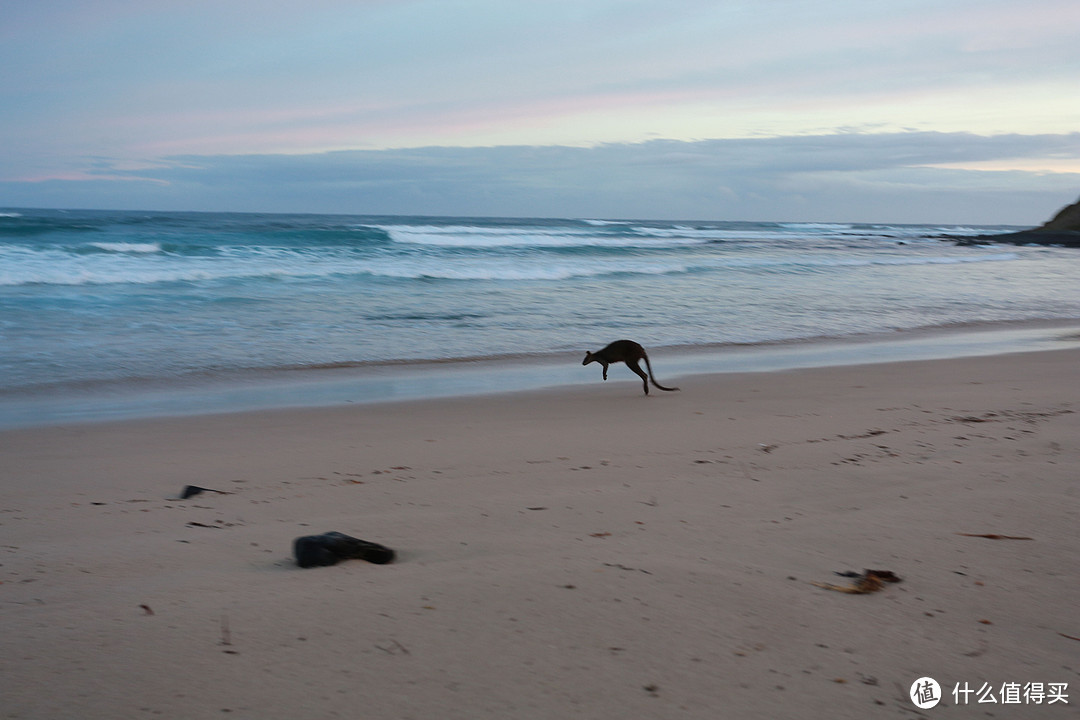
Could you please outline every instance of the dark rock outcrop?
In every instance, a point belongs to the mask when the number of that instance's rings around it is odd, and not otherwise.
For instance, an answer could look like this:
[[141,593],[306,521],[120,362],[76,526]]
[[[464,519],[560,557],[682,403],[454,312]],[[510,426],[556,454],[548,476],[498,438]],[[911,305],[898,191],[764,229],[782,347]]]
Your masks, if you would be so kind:
[[1063,208],[1049,221],[1035,231],[1050,232],[1080,232],[1080,201],[1077,202]]
[[1080,200],[1063,208],[1050,220],[1036,228],[1008,234],[970,237],[959,239],[958,244],[965,245],[995,243],[1053,245],[1080,248]]

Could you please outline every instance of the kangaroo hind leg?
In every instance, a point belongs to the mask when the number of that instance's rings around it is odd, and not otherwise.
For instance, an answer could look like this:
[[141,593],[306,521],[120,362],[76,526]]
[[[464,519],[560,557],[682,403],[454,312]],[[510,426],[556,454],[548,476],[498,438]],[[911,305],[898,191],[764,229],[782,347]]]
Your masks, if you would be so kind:
[[627,366],[642,379],[645,393],[647,395],[649,394],[648,375],[641,369],[637,360],[633,359],[629,359],[625,361]]

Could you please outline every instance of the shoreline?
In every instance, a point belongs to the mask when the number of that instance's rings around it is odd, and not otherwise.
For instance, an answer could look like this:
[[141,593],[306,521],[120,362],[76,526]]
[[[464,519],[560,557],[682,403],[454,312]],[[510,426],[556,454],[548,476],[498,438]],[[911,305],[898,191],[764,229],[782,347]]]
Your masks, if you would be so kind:
[[[384,362],[201,374],[175,379],[105,381],[12,391],[0,396],[0,429],[254,411],[327,407],[489,395],[593,384],[599,379],[595,368],[580,368],[580,356],[587,348],[580,352],[555,352],[527,355]],[[988,322],[942,327],[926,327],[887,333],[742,344],[682,345],[648,348],[656,376],[662,381],[692,375],[782,371],[803,368],[859,365],[894,361],[945,359],[1080,347],[1080,319]],[[612,381],[638,381],[617,364],[609,375]]]
[[[604,384],[590,371],[587,386],[425,400],[30,428],[0,432],[2,553],[0,583],[6,717],[45,720],[78,713],[89,720],[145,716],[208,718],[366,717],[371,720],[648,717],[711,720],[720,712],[751,720],[782,717],[912,717],[909,686],[927,675],[940,682],[945,715],[959,709],[951,691],[956,685],[1066,683],[1069,704],[1009,706],[1008,717],[1065,717],[1077,704],[1077,554],[1080,544],[1076,482],[1080,404],[1075,378],[1080,348],[1061,350],[685,377],[682,392],[643,395],[629,371]],[[332,567],[299,569],[290,554],[294,538],[333,530],[385,545],[399,554],[389,566],[350,560]],[[892,572],[903,581],[863,596],[821,588],[867,568]],[[227,492],[177,497],[186,484]],[[983,710],[973,697],[961,717]]]

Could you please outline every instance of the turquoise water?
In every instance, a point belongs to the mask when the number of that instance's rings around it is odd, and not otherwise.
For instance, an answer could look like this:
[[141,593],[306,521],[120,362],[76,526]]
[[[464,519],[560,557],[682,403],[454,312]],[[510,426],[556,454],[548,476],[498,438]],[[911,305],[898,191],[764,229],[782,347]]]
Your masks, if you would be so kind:
[[580,351],[628,336],[651,348],[674,345],[752,344],[992,321],[1080,317],[1080,253],[1060,248],[996,246],[957,247],[949,236],[1012,231],[1016,228],[925,225],[616,221],[589,219],[515,219],[32,210],[0,210],[0,394],[138,380],[148,381],[424,360]]

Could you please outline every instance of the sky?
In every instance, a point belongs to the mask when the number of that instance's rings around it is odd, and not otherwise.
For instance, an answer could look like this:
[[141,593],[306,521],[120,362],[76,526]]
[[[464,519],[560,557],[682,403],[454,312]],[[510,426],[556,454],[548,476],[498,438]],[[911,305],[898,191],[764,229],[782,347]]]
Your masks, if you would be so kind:
[[0,207],[24,207],[536,217],[1001,224],[1036,225],[1080,195],[1080,2],[1073,0],[394,0],[10,0],[0,24]]

